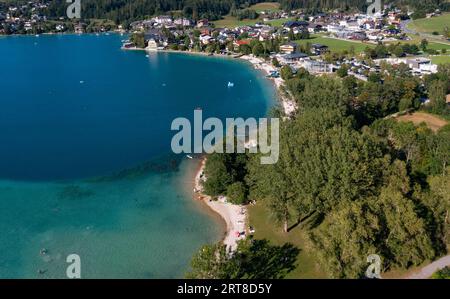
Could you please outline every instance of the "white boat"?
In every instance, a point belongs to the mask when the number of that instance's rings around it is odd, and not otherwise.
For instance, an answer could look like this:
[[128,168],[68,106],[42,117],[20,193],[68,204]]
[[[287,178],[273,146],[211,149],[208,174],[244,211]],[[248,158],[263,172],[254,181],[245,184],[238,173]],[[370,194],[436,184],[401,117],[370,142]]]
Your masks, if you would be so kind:
[[193,157],[189,155],[185,155],[188,157],[186,158],[193,159]]
[[228,87],[231,88],[229,87],[234,87],[234,83],[230,82],[228,82]]

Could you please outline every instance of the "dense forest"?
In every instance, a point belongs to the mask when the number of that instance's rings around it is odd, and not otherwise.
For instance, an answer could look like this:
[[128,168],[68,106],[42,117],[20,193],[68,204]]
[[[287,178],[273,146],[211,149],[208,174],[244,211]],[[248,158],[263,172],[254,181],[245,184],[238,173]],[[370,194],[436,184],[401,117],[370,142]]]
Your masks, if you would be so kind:
[[[82,6],[83,18],[106,18],[114,21],[120,23],[142,19],[146,17],[176,11],[184,16],[194,18],[192,19],[207,18],[213,20],[217,19],[224,15],[228,14],[233,6],[240,7],[244,7],[263,1],[259,0],[127,0],[82,0]],[[50,16],[56,17],[65,15],[65,0],[57,0],[52,2],[48,10]]]
[[[267,0],[82,0],[82,17],[85,19],[108,19],[113,21],[117,24],[127,24],[133,21],[142,19],[153,15],[171,13],[195,19],[206,18],[213,20],[217,20],[223,16],[231,13],[237,9],[244,9],[254,4],[262,2],[267,2]],[[368,4],[366,0],[279,0],[274,2],[279,2],[283,10],[304,9],[308,12],[318,12],[337,9],[343,11],[353,11],[358,10],[365,11]],[[444,0],[426,0],[422,1],[408,0],[385,0],[385,3],[391,3],[396,4],[401,7],[409,6],[424,13],[435,9],[450,10],[450,3]],[[66,15],[67,4],[65,0],[50,1],[50,5],[44,13],[51,18],[58,18]],[[17,3],[19,4],[27,2],[22,0],[11,0],[6,3]],[[6,5],[4,2],[0,1],[0,5]]]
[[[213,154],[208,156],[205,171],[206,178],[205,191],[211,196],[227,195],[231,202],[240,203],[252,200],[264,205],[271,213],[274,225],[289,235],[288,227],[301,224],[308,236],[307,241],[322,268],[333,278],[362,278],[367,265],[366,257],[375,252],[382,257],[383,270],[416,266],[445,254],[449,240],[450,178],[450,124],[435,132],[424,125],[416,126],[412,123],[400,122],[388,116],[407,107],[416,107],[422,97],[429,97],[428,111],[448,118],[450,112],[444,97],[450,92],[450,65],[440,66],[438,73],[420,80],[407,73],[407,68],[393,68],[385,64],[381,77],[371,77],[367,83],[346,74],[336,77],[316,77],[303,70],[286,77],[286,87],[300,108],[295,116],[283,121],[280,130],[280,159],[275,165],[261,165],[259,155],[243,154]],[[193,258],[191,277],[235,278],[232,273],[213,270],[200,254]],[[236,271],[243,262],[240,258],[242,252],[253,258],[244,243],[238,250],[239,254],[214,265],[217,269],[230,267]],[[213,246],[201,250],[224,250]],[[283,115],[275,110],[274,115]]]

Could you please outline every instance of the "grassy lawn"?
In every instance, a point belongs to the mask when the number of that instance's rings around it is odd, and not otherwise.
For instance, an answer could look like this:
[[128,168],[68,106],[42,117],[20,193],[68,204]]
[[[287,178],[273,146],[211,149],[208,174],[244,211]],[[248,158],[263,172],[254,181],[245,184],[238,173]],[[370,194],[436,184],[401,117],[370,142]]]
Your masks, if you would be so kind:
[[259,13],[263,11],[268,12],[273,12],[280,11],[280,5],[279,3],[269,2],[263,2],[261,3],[260,3],[250,6],[249,9],[252,9]]
[[442,55],[438,56],[434,56],[430,57],[433,63],[436,64],[443,64],[450,63],[450,55]]
[[217,28],[234,28],[240,26],[251,26],[256,24],[257,23],[262,23],[277,27],[281,27],[283,24],[292,19],[281,19],[273,20],[266,22],[262,22],[264,21],[260,18],[252,20],[248,19],[240,20],[240,21],[235,17],[233,17],[229,15],[228,15],[223,18],[223,19],[217,21],[213,21]]
[[431,18],[419,19],[415,20],[410,24],[409,25],[410,28],[418,32],[429,33],[436,31],[442,34],[445,27],[450,25],[450,13],[446,13],[441,16]]
[[[450,51],[450,42],[446,43],[445,41],[440,42],[432,41],[428,40],[429,44],[428,43],[428,48],[440,51],[443,49]],[[409,34],[408,37],[412,39],[411,40],[405,41],[399,41],[387,42],[386,45],[399,43],[404,44],[408,43],[409,44],[415,44],[418,46],[420,46],[422,39],[421,37],[414,35]]]
[[258,19],[252,20],[245,19],[240,21],[235,17],[233,17],[228,15],[223,18],[223,19],[216,21],[214,21],[215,26],[219,28],[233,28],[239,26],[249,26],[254,25],[262,20]]
[[[429,43],[428,48],[436,50],[441,50],[445,48],[445,49],[450,50],[450,42],[437,42],[429,41]],[[419,37],[414,35],[409,35],[410,38],[412,38],[412,40],[407,42],[411,43],[414,43],[418,45],[420,45],[422,38]]]
[[439,51],[443,50],[441,49],[447,49],[445,50],[450,51],[450,44],[446,44],[433,42],[429,42],[428,48],[433,49]]
[[311,38],[307,40],[300,40],[296,41],[299,45],[303,45],[307,43],[316,43],[325,45],[329,47],[330,51],[335,52],[341,52],[345,50],[349,50],[353,46],[356,53],[360,53],[364,51],[368,47],[375,47],[375,45],[356,41],[350,41],[331,38],[319,35],[311,35]]
[[290,232],[286,234],[282,232],[282,228],[280,226],[274,225],[274,221],[270,218],[268,210],[260,202],[257,205],[249,207],[249,224],[254,227],[256,231],[255,236],[256,239],[265,239],[270,240],[272,244],[281,245],[289,242],[301,250],[297,258],[297,262],[296,269],[289,273],[286,278],[327,278],[327,276],[319,267],[315,261],[314,257],[305,245],[305,231],[298,227],[294,228]]

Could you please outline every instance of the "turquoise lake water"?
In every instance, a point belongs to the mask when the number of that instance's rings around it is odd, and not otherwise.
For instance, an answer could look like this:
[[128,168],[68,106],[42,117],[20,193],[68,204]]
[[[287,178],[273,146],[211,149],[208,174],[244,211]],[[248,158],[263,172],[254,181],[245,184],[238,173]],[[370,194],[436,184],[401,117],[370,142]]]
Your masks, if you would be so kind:
[[[203,207],[192,199],[191,181],[196,165],[195,161],[171,154],[170,143],[173,134],[170,130],[171,121],[177,117],[193,118],[193,110],[201,106],[205,117],[262,117],[273,103],[275,92],[264,76],[244,63],[230,59],[204,57],[180,54],[154,53],[147,57],[145,52],[120,51],[122,37],[118,35],[60,35],[62,36],[0,37],[0,278],[65,278],[66,256],[73,253],[80,255],[82,278],[181,278],[188,268],[190,257],[202,244],[217,241],[223,230],[215,218],[205,212]],[[40,255],[41,248],[47,248],[48,254]],[[229,80],[235,84],[233,88],[226,87]]]

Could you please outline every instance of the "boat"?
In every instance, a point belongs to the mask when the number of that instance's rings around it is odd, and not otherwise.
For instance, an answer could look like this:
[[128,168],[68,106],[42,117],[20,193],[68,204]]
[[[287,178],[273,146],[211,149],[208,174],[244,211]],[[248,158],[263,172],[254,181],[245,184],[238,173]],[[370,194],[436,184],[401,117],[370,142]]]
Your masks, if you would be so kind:
[[229,87],[234,87],[234,83],[230,82],[228,82],[228,87],[231,88]]
[[188,157],[186,158],[193,159],[193,157],[189,155],[185,155]]

